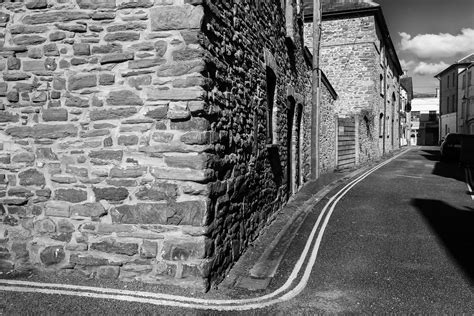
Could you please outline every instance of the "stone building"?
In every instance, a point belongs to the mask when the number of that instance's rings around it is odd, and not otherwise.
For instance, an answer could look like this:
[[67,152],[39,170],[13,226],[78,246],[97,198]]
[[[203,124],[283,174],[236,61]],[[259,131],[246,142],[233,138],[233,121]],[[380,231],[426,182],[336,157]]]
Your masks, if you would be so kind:
[[459,128],[458,129],[460,133],[469,134],[474,134],[474,112],[471,106],[474,102],[474,82],[473,78],[474,70],[474,62],[470,62],[472,63],[465,69],[459,73],[458,77],[458,81],[461,83],[458,88],[458,124]]
[[427,94],[415,95],[412,101],[411,122],[411,145],[439,145],[439,128],[440,130],[439,121],[439,104],[440,100],[439,95],[439,89],[437,89],[435,94]]
[[462,104],[463,95],[459,95],[459,89],[462,85],[462,81],[459,80],[459,73],[463,71],[474,62],[474,52],[452,64],[435,76],[439,81],[439,86],[440,94],[439,98],[440,126],[440,139],[449,133],[454,133],[461,132],[461,130],[467,131],[470,128],[468,124],[466,129],[464,125],[461,129],[459,123],[466,123],[462,121],[459,121],[459,104]]
[[[223,278],[226,272],[293,194],[308,180],[311,169],[311,149],[316,139],[311,133],[311,56],[303,47],[302,14],[297,1],[114,0],[28,0],[1,4],[0,17],[0,272],[31,267],[50,270],[65,269],[77,271],[91,277],[179,284],[206,289]],[[321,170],[326,172],[335,169],[336,120],[333,108],[336,93],[323,76],[321,116]]]
[[[400,78],[402,70],[380,5],[368,0],[322,0],[322,26],[320,66],[326,74],[340,96],[335,107],[340,117],[348,117],[355,121],[356,130],[354,155],[356,159],[356,164],[375,159],[386,153],[399,147]],[[312,46],[313,1],[305,0],[305,39],[308,46]]]
[[410,138],[412,133],[411,132],[411,113],[412,107],[411,103],[413,98],[413,84],[412,77],[404,76],[400,79],[400,134],[400,146],[405,146],[411,144]]

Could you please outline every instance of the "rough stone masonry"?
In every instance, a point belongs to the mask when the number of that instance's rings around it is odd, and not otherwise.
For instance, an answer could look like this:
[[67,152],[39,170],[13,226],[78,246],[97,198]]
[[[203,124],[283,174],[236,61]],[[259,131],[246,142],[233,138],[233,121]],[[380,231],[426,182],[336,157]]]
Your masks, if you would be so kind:
[[[178,284],[206,289],[221,278],[289,197],[287,163],[289,123],[288,91],[297,91],[291,97],[303,106],[299,135],[308,135],[310,98],[310,67],[303,57],[302,32],[295,19],[293,44],[289,45],[285,27],[284,11],[279,1],[119,0],[30,0],[0,4],[0,273],[31,266],[46,270],[68,269],[92,277]],[[269,105],[266,81],[264,48],[271,53],[277,74],[274,117],[277,138],[273,147],[268,145],[266,123]],[[309,144],[298,146],[298,176],[305,182],[309,171]],[[272,148],[278,148],[276,157]]]

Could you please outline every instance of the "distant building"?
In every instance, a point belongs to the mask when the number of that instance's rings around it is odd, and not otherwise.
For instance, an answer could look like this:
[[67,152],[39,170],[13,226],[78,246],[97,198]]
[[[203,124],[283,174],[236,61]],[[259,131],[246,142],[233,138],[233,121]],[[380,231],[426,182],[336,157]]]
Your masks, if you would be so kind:
[[[474,61],[474,53],[473,53],[451,65],[435,76],[440,81],[440,99],[439,103],[440,121],[440,137],[444,136],[448,133],[452,133],[470,130],[470,127],[466,121],[466,117],[459,118],[460,111],[463,115],[467,115],[466,111],[462,111],[462,99],[465,95],[459,95],[461,83],[459,75],[469,67]],[[462,123],[462,127],[461,129],[460,118]]]
[[411,103],[413,98],[413,83],[411,77],[404,77],[400,79],[401,88],[400,86],[400,110],[399,108],[400,116],[400,146],[405,146],[411,144],[410,140],[411,134],[411,113],[412,107]]
[[474,103],[474,84],[473,79],[474,67],[474,63],[471,63],[468,67],[459,73],[458,77],[458,81],[461,83],[458,88],[458,127],[459,125],[458,131],[465,134],[474,134],[474,111],[471,107]]
[[411,119],[411,130],[410,141],[411,145],[437,145],[439,141],[439,91],[437,88],[436,94],[430,96],[424,95],[420,97],[416,97],[412,100]]
[[[321,40],[320,65],[337,92],[339,97],[335,104],[335,108],[340,118],[346,118],[343,124],[347,124],[351,118],[354,122],[354,126],[348,128],[355,131],[355,164],[379,158],[384,154],[398,148],[400,144],[399,118],[400,100],[400,77],[403,73],[380,5],[372,1],[354,0],[344,0],[336,1],[322,0],[322,31]],[[312,13],[313,1],[305,0],[305,41],[308,47],[312,47],[312,33],[313,17]]]

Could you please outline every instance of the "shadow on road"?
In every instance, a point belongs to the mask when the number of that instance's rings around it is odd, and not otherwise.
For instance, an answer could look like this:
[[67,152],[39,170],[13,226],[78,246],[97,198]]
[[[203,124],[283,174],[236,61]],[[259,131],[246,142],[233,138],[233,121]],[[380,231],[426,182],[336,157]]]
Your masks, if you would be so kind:
[[442,201],[425,199],[415,199],[411,202],[425,218],[444,245],[449,253],[456,261],[459,266],[468,278],[471,285],[474,285],[474,209],[470,207],[466,207],[463,209],[456,208]]
[[440,153],[439,150],[423,150],[421,156],[425,157],[428,160],[436,162],[433,170],[432,174],[443,177],[450,178],[460,181],[465,182],[465,174],[464,170],[457,161],[441,161]]

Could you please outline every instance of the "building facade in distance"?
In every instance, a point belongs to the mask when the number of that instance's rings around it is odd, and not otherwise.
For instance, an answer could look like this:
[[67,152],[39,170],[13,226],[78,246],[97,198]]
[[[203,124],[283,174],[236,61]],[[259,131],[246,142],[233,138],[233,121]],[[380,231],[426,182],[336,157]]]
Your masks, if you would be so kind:
[[[339,98],[336,104],[336,111],[340,117],[352,117],[357,121],[356,128],[356,149],[357,164],[381,157],[385,153],[398,148],[400,144],[400,78],[402,70],[384,18],[381,6],[371,1],[355,0],[334,1],[322,0],[322,21],[321,54],[320,66],[326,74],[338,93]],[[312,48],[312,1],[307,0],[305,18],[305,39],[308,46]]]
[[465,134],[474,134],[474,109],[472,108],[474,105],[474,83],[473,79],[474,67],[474,63],[471,63],[468,67],[460,72],[458,76],[458,82],[460,83],[458,89],[458,120],[459,132]]
[[436,89],[436,93],[431,95],[430,94],[416,95],[412,101],[411,118],[411,135],[410,139],[411,145],[418,145],[422,146],[427,145],[439,145],[439,102],[440,102],[439,95],[439,89]]
[[440,116],[440,137],[444,137],[448,133],[455,133],[463,131],[468,131],[470,127],[468,123],[462,115],[467,115],[465,111],[461,115],[463,99],[464,95],[459,94],[462,89],[462,75],[460,79],[459,74],[467,69],[474,61],[474,53],[473,53],[451,65],[439,73],[435,77],[439,80],[440,98],[439,108]]

